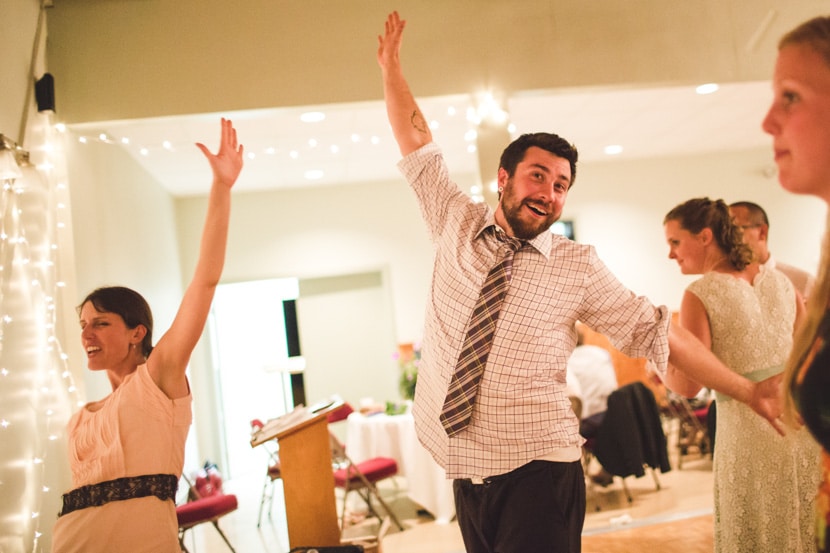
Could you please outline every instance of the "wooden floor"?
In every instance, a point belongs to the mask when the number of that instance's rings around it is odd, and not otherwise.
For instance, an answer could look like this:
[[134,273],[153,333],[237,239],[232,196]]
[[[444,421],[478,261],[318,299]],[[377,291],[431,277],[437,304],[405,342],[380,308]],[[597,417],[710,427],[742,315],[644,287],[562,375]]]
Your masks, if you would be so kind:
[[[633,501],[628,503],[618,480],[608,488],[588,488],[588,506],[583,535],[583,553],[632,553],[676,550],[681,543],[684,553],[712,552],[712,476],[710,459],[687,457],[681,470],[675,469],[659,476],[660,490],[649,475],[639,479],[627,478]],[[279,482],[270,521],[266,513],[261,529],[257,529],[256,522],[263,479],[258,475],[226,482],[226,490],[238,495],[240,506],[237,511],[221,519],[219,523],[238,553],[285,553],[289,551],[287,532]],[[381,492],[407,528],[403,533],[394,528],[383,540],[381,553],[464,553],[464,546],[456,523],[437,524],[428,517],[418,512],[418,507],[406,497],[406,480],[397,477],[395,485],[385,484]],[[188,532],[185,543],[191,553],[222,553],[230,551],[212,526],[204,524]],[[347,535],[365,535],[377,532],[377,521],[370,519],[347,529]]]
[[690,518],[686,518],[671,522],[664,522],[584,537],[582,543],[583,553],[629,553],[649,551],[656,553],[673,550],[680,550],[686,553],[711,553],[713,549],[712,525],[713,521],[711,513]]

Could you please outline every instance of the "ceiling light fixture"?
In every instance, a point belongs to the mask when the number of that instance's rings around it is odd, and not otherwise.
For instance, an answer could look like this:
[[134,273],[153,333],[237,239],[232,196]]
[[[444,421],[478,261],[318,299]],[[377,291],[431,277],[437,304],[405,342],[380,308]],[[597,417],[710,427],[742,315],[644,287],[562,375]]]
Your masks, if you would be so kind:
[[317,111],[313,111],[309,112],[306,112],[300,115],[300,120],[307,123],[314,123],[322,121],[326,119],[325,113]]
[[713,93],[719,90],[719,85],[716,83],[706,83],[696,87],[695,92],[700,95],[704,95]]
[[495,125],[502,125],[507,123],[508,119],[507,113],[502,108],[499,101],[495,97],[492,92],[488,91],[480,95],[477,110],[477,120],[479,123],[485,121]]
[[623,152],[623,147],[620,145],[615,145],[617,144],[613,145],[609,145],[604,148],[604,153],[608,155],[617,155]]

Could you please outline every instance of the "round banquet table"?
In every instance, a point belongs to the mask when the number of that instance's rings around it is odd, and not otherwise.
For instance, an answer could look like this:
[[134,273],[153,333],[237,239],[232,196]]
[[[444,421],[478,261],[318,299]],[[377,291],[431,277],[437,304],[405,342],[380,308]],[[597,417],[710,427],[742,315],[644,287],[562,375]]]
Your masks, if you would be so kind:
[[415,433],[414,420],[411,414],[391,415],[380,413],[366,416],[354,411],[347,419],[346,440],[346,452],[356,464],[367,459],[380,456],[393,458],[397,461],[399,474],[406,479],[408,496],[432,515],[438,523],[449,523],[455,516],[452,481],[447,479],[443,468],[438,465],[426,449],[420,444]]

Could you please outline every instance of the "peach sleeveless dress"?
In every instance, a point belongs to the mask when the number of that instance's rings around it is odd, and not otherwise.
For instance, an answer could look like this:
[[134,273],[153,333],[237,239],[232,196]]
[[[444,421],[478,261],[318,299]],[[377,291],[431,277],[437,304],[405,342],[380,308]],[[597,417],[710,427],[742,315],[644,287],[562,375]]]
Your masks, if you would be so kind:
[[[181,475],[183,469],[185,440],[192,420],[192,395],[171,401],[154,383],[145,364],[140,366],[111,394],[102,400],[89,403],[73,416],[68,423],[69,454],[73,486],[78,487],[124,477],[157,474]],[[157,553],[180,553],[175,504],[152,496],[112,502],[74,511],[59,518],[53,530],[52,553],[84,552]]]

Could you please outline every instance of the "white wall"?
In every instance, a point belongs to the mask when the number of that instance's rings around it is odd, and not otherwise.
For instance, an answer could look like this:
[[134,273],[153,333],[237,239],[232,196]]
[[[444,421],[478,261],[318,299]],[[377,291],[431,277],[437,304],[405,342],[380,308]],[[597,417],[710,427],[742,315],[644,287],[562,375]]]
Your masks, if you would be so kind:
[[637,293],[649,297],[653,302],[666,305],[673,310],[679,307],[683,289],[694,278],[681,276],[675,262],[669,259],[662,224],[664,215],[676,205],[694,197],[722,198],[728,203],[741,200],[753,201],[765,208],[770,219],[770,250],[777,259],[814,272],[817,266],[825,211],[824,203],[812,197],[798,197],[784,191],[774,177],[766,177],[763,172],[770,164],[771,152],[763,149],[678,158],[592,164],[581,167],[576,183],[569,195],[564,216],[575,219],[577,240],[596,245],[599,254],[621,281]]
[[[388,269],[397,341],[404,342],[419,339],[422,333],[424,304],[430,277],[432,248],[424,231],[414,196],[401,179],[395,182],[370,183],[339,187],[322,187],[299,190],[262,192],[238,194],[233,199],[228,252],[223,279],[228,282],[279,277],[311,278],[361,273]],[[197,237],[204,211],[205,198],[184,198],[176,201],[183,267],[192,267],[195,262]],[[394,164],[396,160],[377,160]]]
[[304,373],[305,392],[308,405],[337,394],[356,408],[363,398],[370,398],[379,403],[398,400],[398,367],[393,358],[396,346],[392,321],[392,308],[383,271],[358,275],[301,281],[297,310],[302,351],[307,363]]
[[[139,291],[151,305],[154,317],[153,342],[157,342],[172,321],[183,291],[178,252],[174,205],[172,198],[122,149],[95,142],[82,144],[69,135],[66,140],[70,171],[69,176],[76,261],[77,304],[91,291],[99,286],[122,285]],[[100,399],[112,391],[105,374],[85,371],[89,400]],[[85,365],[85,358],[74,358],[73,363]]]
[[[763,175],[771,154],[764,149],[680,158],[580,165],[578,179],[568,198],[563,217],[574,220],[577,240],[595,245],[602,258],[623,283],[636,292],[676,310],[689,277],[682,277],[674,262],[669,260],[662,227],[663,216],[674,206],[693,197],[707,196],[728,201],[753,200],[765,207],[771,220],[771,250],[778,259],[814,271],[817,264],[825,205],[815,198],[794,196],[782,190],[775,179]],[[371,183],[347,187],[243,194],[235,197],[225,278],[232,281],[282,276],[310,277],[353,273],[388,265],[397,341],[419,341],[432,266],[432,251],[413,194],[402,180],[388,183]],[[184,263],[192,264],[196,241],[186,233],[197,230],[204,200],[192,198],[176,201]]]

